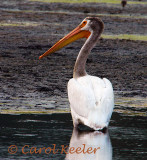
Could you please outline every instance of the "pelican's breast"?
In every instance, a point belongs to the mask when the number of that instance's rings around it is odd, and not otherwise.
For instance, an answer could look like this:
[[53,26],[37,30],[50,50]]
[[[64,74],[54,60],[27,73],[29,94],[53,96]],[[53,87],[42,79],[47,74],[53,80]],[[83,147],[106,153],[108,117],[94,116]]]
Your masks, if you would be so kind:
[[90,109],[94,107],[95,105],[95,96],[93,90],[92,83],[88,75],[83,77],[77,78],[78,79],[73,78],[69,80],[68,85],[68,96],[70,104],[73,110],[79,115],[83,117],[87,117],[89,112],[88,109]]

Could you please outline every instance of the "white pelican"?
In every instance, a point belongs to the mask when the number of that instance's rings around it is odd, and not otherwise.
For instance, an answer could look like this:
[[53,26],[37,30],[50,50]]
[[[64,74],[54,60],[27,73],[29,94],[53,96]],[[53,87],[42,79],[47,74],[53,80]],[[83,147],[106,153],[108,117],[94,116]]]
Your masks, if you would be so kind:
[[71,109],[71,113],[74,127],[77,127],[79,123],[81,123],[95,130],[102,130],[103,128],[107,128],[111,117],[114,105],[114,97],[112,85],[108,79],[104,78],[102,79],[98,77],[88,75],[85,70],[85,67],[86,61],[90,52],[99,39],[102,32],[103,32],[104,26],[103,22],[97,17],[86,17],[81,23],[81,24],[68,34],[60,40],[58,42],[42,55],[38,58],[40,59],[62,48],[72,42],[80,38],[87,38],[86,42],[85,43],[81,49],[75,63],[73,74],[73,78],[69,80],[68,85],[68,96],[70,104]]

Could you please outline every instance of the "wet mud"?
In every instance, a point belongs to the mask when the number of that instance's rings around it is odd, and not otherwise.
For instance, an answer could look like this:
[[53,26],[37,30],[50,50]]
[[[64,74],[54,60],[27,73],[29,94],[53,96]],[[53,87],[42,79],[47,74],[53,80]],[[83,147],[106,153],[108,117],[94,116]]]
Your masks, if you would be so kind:
[[[120,4],[114,5],[90,3],[73,4],[59,3],[52,3],[34,2],[27,0],[20,1],[12,0],[10,2],[6,0],[2,0],[0,6],[0,67],[0,110],[23,110],[27,109],[32,110],[47,110],[56,109],[69,110],[69,105],[67,97],[67,83],[70,78],[72,78],[73,67],[77,56],[85,40],[80,40],[49,56],[39,61],[39,57],[57,41],[74,28],[87,16],[99,16],[104,21],[105,27],[104,34],[116,35],[117,34],[126,34],[145,35],[147,32],[147,5],[128,5],[123,10]],[[139,40],[109,39],[101,38],[90,54],[87,63],[87,73],[100,77],[106,77],[112,82],[116,97],[146,97],[145,83],[147,70],[146,65],[147,59],[146,55],[147,49],[147,42]]]

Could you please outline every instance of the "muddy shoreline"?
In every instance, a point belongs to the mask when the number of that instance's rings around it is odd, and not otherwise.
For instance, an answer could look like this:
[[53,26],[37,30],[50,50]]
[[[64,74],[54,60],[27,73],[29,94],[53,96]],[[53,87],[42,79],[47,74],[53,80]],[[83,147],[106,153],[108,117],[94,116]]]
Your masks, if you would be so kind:
[[[100,18],[105,22],[105,29],[104,34],[137,34],[144,35],[147,31],[147,18],[140,18],[111,17],[112,14],[118,14],[122,15],[126,14],[147,15],[147,5],[138,5],[128,6],[124,11],[120,6],[116,5],[93,4],[86,4],[86,3],[75,5],[77,4],[47,3],[24,1],[17,1],[13,0],[9,3],[3,0],[0,6],[0,37],[1,41],[0,50],[0,98],[1,102],[0,109],[6,109],[10,110],[14,107],[16,110],[20,108],[25,109],[31,109],[32,104],[37,110],[43,107],[44,104],[47,109],[47,101],[51,102],[48,109],[55,108],[59,106],[63,109],[68,108],[67,92],[66,85],[68,81],[72,76],[73,67],[78,53],[85,40],[81,40],[70,45],[46,58],[40,60],[37,58],[58,40],[78,25],[81,21],[83,19],[90,14],[110,14],[110,16],[101,15]],[[146,63],[147,59],[146,55],[147,47],[146,41],[140,41],[112,39],[107,39],[101,38],[100,40],[89,56],[87,63],[87,72],[92,75],[109,78],[108,79],[112,82],[116,96],[131,97],[146,97],[145,80]],[[21,105],[22,101],[25,102]],[[63,11],[60,14],[59,11]],[[72,12],[75,14],[72,16]]]

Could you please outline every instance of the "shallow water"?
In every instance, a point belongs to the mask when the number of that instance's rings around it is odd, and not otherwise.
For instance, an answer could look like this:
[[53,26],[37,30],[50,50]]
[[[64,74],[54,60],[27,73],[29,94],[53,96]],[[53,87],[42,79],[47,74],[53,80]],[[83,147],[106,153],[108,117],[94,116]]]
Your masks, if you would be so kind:
[[[88,130],[82,126],[80,126],[80,130],[73,130],[72,121],[70,113],[58,114],[38,114],[22,114],[14,115],[0,114],[0,124],[1,130],[0,134],[1,139],[0,148],[0,159],[52,159],[61,160],[66,158],[66,160],[80,159],[81,160],[91,159],[96,160],[100,159],[107,160],[111,159],[116,160],[129,160],[131,159],[136,160],[141,159],[146,157],[146,145],[145,141],[147,138],[146,134],[145,121],[146,117],[138,116],[130,116],[120,113],[114,112],[112,117],[108,131],[104,133],[95,131],[95,132]],[[81,146],[82,150],[80,154],[74,153],[72,155],[72,150],[68,149],[72,147],[77,148]],[[92,153],[86,152],[91,146],[93,150],[97,147],[97,151]],[[15,154],[15,148],[12,149],[8,148],[12,145],[17,145],[17,151]],[[33,147],[37,148],[36,152],[40,149],[40,154],[35,152]],[[13,153],[7,153],[9,152],[14,152]]]
[[[38,114],[42,113],[46,114],[51,113],[70,113],[69,101],[68,101],[67,97],[63,98],[54,96],[55,97],[40,98],[40,99],[33,97],[35,98],[29,98],[15,97],[7,98],[0,100],[0,113],[3,114],[14,114],[14,113],[18,114],[27,113],[27,114],[31,113]],[[147,101],[146,97],[134,96],[136,97],[124,97],[119,94],[121,93],[116,92],[115,95],[115,106],[114,111],[120,113],[122,113],[128,115],[133,115],[146,116],[146,112]],[[122,92],[125,94],[131,93],[132,94],[134,92]]]

